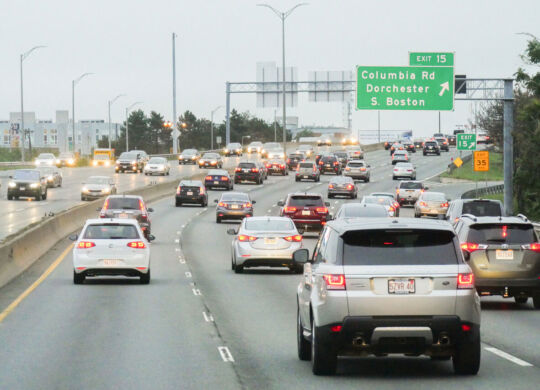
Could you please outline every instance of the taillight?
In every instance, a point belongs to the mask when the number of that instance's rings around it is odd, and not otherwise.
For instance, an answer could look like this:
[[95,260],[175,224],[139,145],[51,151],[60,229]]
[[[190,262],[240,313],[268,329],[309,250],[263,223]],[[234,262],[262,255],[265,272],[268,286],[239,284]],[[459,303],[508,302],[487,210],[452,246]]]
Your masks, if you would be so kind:
[[348,184],[347,187],[348,190],[353,190],[354,186],[352,184]]
[[540,253],[540,243],[530,243],[532,244],[521,245],[522,249],[529,250],[539,253]]
[[145,242],[139,241],[128,242],[127,246],[134,249],[142,249],[146,248]]
[[280,164],[280,168],[283,168],[281,169],[285,168],[285,164]]
[[328,213],[328,209],[325,207],[317,207],[316,210],[317,213],[326,214]]
[[288,158],[286,162],[289,163],[290,163],[290,158]]
[[395,211],[395,210],[394,206],[390,206],[389,208],[389,212],[391,212]]
[[224,207],[227,205],[223,202],[219,202],[218,205],[220,207]]
[[332,164],[335,166],[336,166],[340,163],[337,161],[336,161]]
[[441,206],[442,207],[448,208],[447,207],[449,206],[448,202],[444,202],[446,203],[442,203]]
[[205,180],[210,181],[212,180],[212,176],[207,176],[206,175]]
[[351,168],[350,167],[346,167],[345,169],[346,171],[350,171]]
[[342,325],[335,325],[330,327],[331,331],[332,332],[336,333],[341,332],[342,328]]
[[227,181],[230,179],[228,177],[224,176],[222,176],[221,179],[223,181]]
[[399,208],[399,206],[400,206],[398,202],[394,202],[393,205],[395,209]]
[[245,235],[239,235],[238,238],[239,241],[244,242],[252,242],[258,239],[257,238],[257,237]]
[[323,165],[325,163],[322,161],[323,160],[319,161],[319,165]]
[[419,205],[423,207],[426,207],[427,206],[426,202],[422,201],[418,203],[420,204]]
[[205,192],[205,187],[200,187],[199,189],[199,193],[202,194],[206,193]]
[[482,250],[487,248],[487,245],[469,242],[465,242],[467,243],[463,243],[460,245],[461,249],[471,253],[477,250]]
[[345,275],[341,274],[326,274],[328,275],[323,275],[323,278],[326,284],[327,291],[328,290],[345,290],[346,286]]
[[328,188],[331,189],[335,188],[334,187],[334,185],[333,184],[329,184]]
[[361,167],[360,170],[361,171],[366,171],[366,168],[365,167]]
[[461,274],[462,273],[458,274],[457,284],[457,288],[460,289],[470,289],[474,288],[474,277],[473,273]]
[[250,203],[245,203],[241,206],[243,206],[243,208],[251,208],[252,206],[252,204]]
[[285,240],[289,242],[301,242],[302,240],[302,236],[300,235],[293,235],[295,236],[290,236],[284,237]]
[[241,168],[237,168],[236,167],[235,172],[241,172]]
[[267,169],[268,168],[271,168],[272,165],[270,164],[266,164]]
[[399,170],[396,168],[395,167],[393,171],[396,172]]
[[80,249],[88,249],[96,246],[94,242],[84,241],[80,241],[77,246]]
[[287,213],[293,213],[297,211],[297,208],[295,207],[288,206],[284,208],[284,212]]
[[181,186],[178,186],[177,189],[176,194],[180,194],[181,192]]
[[259,171],[259,169],[257,168],[253,168],[252,167],[251,172],[258,173]]
[[507,238],[508,233],[507,232],[507,227],[508,226],[504,225],[502,227],[502,233],[501,231],[502,238]]

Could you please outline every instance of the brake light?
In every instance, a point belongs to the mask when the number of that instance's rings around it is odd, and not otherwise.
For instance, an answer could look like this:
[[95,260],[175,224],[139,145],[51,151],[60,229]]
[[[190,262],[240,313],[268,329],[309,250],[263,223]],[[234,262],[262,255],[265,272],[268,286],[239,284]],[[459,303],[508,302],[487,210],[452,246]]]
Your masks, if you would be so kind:
[[351,184],[348,184],[347,187],[348,190],[351,190],[355,187]]
[[252,204],[250,203],[245,203],[241,206],[244,208],[251,208],[252,206]]
[[329,184],[328,188],[331,189],[335,188],[334,187],[334,185],[333,184]]
[[463,243],[460,245],[461,249],[471,253],[477,250],[482,250],[487,248],[487,245],[469,242],[465,242],[467,243]]
[[508,226],[504,225],[502,227],[502,238],[506,238],[508,234],[507,231],[507,227]]
[[80,241],[77,246],[80,249],[88,249],[96,246],[94,242],[84,241]]
[[366,171],[366,168],[365,167],[361,167],[360,170],[361,171]]
[[317,213],[326,214],[328,213],[328,209],[325,207],[317,207],[316,210]]
[[228,177],[224,176],[222,176],[221,179],[223,181],[227,181],[230,179]]
[[181,192],[181,186],[178,186],[177,189],[176,194],[180,194]]
[[220,207],[224,207],[227,205],[223,202],[219,202],[218,205]]
[[467,324],[463,324],[461,325],[462,331],[467,332],[468,332],[473,328],[469,325]]
[[206,176],[205,179],[206,180],[211,181],[212,180],[212,176],[208,175],[210,176]]
[[449,205],[448,202],[444,202],[446,203],[442,203],[441,206],[442,207],[446,207],[446,209]]
[[281,169],[285,168],[285,164],[280,164],[280,168],[283,168]]
[[323,165],[324,163],[321,159],[319,162],[319,165]]
[[422,201],[418,203],[420,204],[419,205],[423,207],[426,207],[427,206],[426,202]]
[[400,206],[398,202],[394,202],[393,205],[395,209],[399,208],[399,206]]
[[290,163],[290,158],[288,158],[286,162],[289,163]]
[[146,248],[146,245],[141,241],[133,241],[135,242],[130,242],[126,245],[129,247],[135,249],[142,249]]
[[332,332],[336,333],[341,332],[342,328],[342,325],[335,325],[330,327],[331,331]]
[[244,242],[252,242],[258,239],[257,238],[257,237],[245,235],[239,235],[238,238],[239,241]]
[[345,169],[346,171],[350,171],[351,168],[350,167],[346,167]]
[[238,168],[238,166],[235,170],[235,172],[241,172],[241,168]]
[[272,165],[270,164],[266,164],[267,169],[268,168],[271,168]]
[[259,169],[257,168],[253,168],[252,167],[251,172],[258,173],[259,171]]
[[300,235],[293,235],[295,236],[290,236],[284,237],[285,240],[289,242],[301,242],[303,237]]
[[201,195],[205,193],[205,187],[200,187],[199,190],[199,192]]
[[539,253],[540,253],[540,243],[530,243],[532,244],[521,245],[522,249],[529,250]]
[[340,163],[337,161],[336,161],[332,164],[335,166],[336,166]]
[[328,290],[345,290],[346,288],[345,279],[345,275],[341,274],[326,274],[328,275],[323,275],[323,278],[326,284],[327,291]]
[[287,213],[293,213],[297,211],[297,208],[295,207],[288,206],[284,208],[284,212]]
[[462,273],[458,274],[457,284],[457,288],[460,289],[470,289],[474,288],[474,277],[473,273],[461,274]]

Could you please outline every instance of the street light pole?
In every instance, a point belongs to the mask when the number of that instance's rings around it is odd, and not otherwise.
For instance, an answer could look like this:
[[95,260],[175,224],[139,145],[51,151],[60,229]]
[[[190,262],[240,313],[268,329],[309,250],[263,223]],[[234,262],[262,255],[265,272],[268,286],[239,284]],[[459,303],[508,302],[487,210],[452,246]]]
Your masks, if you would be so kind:
[[241,139],[242,151],[244,148],[244,138],[250,139],[252,137],[249,135],[245,136],[242,136]]
[[35,50],[40,48],[44,48],[47,46],[35,46],[26,52],[20,55],[20,86],[21,108],[21,127],[19,130],[19,136],[21,152],[21,158],[24,163],[25,160],[25,152],[24,148],[25,142],[24,116],[24,110],[23,87],[23,61]]
[[173,93],[173,117],[174,129],[172,134],[173,148],[173,153],[176,154],[178,153],[178,137],[173,134],[177,129],[177,123],[178,121],[176,109],[176,76],[175,53],[175,43],[177,35],[173,31],[172,36],[172,81],[173,87],[172,85]]
[[211,111],[211,146],[210,150],[214,150],[214,145],[213,128],[214,124],[213,120],[214,114],[217,110],[223,107],[223,106],[219,105],[221,106],[216,107],[215,109]]
[[127,96],[124,94],[120,94],[113,98],[113,99],[108,101],[108,137],[109,149],[111,149],[111,105],[119,98],[123,96]]
[[126,131],[125,135],[126,141],[126,147],[125,151],[128,152],[129,150],[129,118],[128,116],[129,112],[135,105],[140,104],[143,102],[139,101],[134,103],[133,104],[126,108]]
[[[75,128],[75,87],[81,79],[89,75],[91,75],[94,73],[84,73],[76,79],[72,80],[72,125],[73,147],[73,152],[76,153],[76,147]],[[82,144],[81,146],[81,153],[82,151]],[[81,138],[81,143],[83,139],[84,138]]]
[[283,114],[283,148],[286,155],[286,83],[285,85],[286,80],[285,57],[285,21],[288,16],[297,8],[304,5],[306,5],[309,3],[298,3],[287,11],[283,12],[277,10],[271,6],[267,4],[257,4],[260,6],[268,8],[274,12],[281,20],[282,24],[282,92]]

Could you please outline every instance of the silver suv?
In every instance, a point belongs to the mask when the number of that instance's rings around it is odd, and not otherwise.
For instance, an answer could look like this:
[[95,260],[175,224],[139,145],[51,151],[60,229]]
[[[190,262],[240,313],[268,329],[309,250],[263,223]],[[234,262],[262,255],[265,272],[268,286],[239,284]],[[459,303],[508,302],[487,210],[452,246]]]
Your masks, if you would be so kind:
[[417,181],[401,181],[396,188],[396,200],[399,204],[400,207],[406,204],[410,204],[414,205],[420,196],[423,192],[429,189],[429,187],[425,186],[423,182]]
[[465,262],[459,246],[459,242],[451,226],[443,221],[374,218],[361,220],[349,219],[329,222],[320,237],[310,260],[308,249],[299,249],[293,255],[293,262],[304,265],[304,276],[297,290],[297,337],[298,355],[301,360],[311,360],[313,373],[317,375],[331,375],[335,373],[339,356],[384,356],[397,353],[409,356],[429,355],[434,360],[453,359],[454,370],[457,374],[476,375],[480,364],[480,301],[474,286],[474,277],[470,267]]

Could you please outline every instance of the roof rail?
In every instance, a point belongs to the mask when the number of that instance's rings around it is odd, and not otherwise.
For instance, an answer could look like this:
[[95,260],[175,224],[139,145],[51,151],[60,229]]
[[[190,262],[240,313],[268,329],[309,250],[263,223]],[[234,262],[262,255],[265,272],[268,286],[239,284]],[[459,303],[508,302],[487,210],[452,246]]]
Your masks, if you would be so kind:
[[471,214],[463,214],[459,217],[462,218],[469,218],[473,220],[475,222],[477,222],[477,217]]
[[526,222],[530,222],[528,218],[523,214],[521,214],[521,213],[516,216]]

